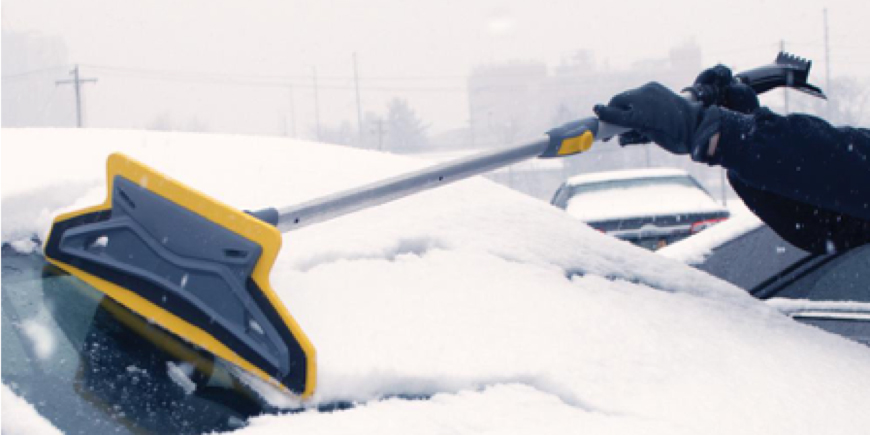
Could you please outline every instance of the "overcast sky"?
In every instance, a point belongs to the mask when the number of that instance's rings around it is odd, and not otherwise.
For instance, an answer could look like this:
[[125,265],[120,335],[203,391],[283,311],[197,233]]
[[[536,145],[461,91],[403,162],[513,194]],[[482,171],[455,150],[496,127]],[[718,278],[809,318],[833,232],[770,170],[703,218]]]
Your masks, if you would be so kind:
[[[277,128],[293,110],[300,132],[313,122],[312,70],[316,67],[321,87],[321,115],[325,122],[356,121],[355,101],[352,91],[353,53],[357,52],[364,110],[381,111],[388,96],[404,95],[437,132],[462,126],[468,120],[464,78],[477,65],[510,60],[542,60],[552,67],[577,50],[592,50],[599,62],[613,68],[627,68],[636,60],[666,56],[671,47],[694,40],[703,50],[705,63],[723,62],[738,66],[754,66],[772,60],[781,39],[791,51],[816,60],[815,78],[823,85],[824,73],[823,8],[828,7],[832,74],[870,77],[870,6],[860,0],[694,1],[431,1],[389,0],[361,1],[270,1],[158,0],[140,1],[96,0],[58,1],[42,0],[2,0],[3,29],[62,37],[67,47],[70,62],[83,64],[82,71],[101,79],[87,90],[89,117],[96,123],[130,127],[159,111],[190,118],[198,109],[190,101],[221,93],[236,111],[205,122],[258,122]],[[210,79],[205,73],[284,77],[295,89],[195,83],[197,79]],[[238,107],[259,102],[288,102],[272,119],[238,120]],[[184,80],[165,81],[176,72],[197,73]]]

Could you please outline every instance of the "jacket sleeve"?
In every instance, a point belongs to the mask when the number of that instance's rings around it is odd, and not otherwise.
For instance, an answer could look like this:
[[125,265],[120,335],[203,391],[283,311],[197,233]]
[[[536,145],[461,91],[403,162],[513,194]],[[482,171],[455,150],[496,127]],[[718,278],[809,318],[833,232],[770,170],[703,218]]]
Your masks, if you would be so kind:
[[870,220],[870,130],[846,127],[835,128],[825,121],[813,116],[798,114],[780,116],[763,107],[750,116],[720,108],[716,108],[720,123],[720,137],[714,153],[706,160],[711,164],[720,164],[749,186],[780,196],[858,218]]

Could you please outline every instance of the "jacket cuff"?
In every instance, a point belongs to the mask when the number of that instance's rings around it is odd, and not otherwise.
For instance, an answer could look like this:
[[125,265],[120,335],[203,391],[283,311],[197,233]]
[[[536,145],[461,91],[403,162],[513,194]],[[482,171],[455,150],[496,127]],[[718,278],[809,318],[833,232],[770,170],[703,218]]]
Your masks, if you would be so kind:
[[[748,147],[755,124],[753,116],[732,111],[715,106],[711,106],[706,111],[696,131],[692,152],[692,159],[710,165],[719,165],[729,168],[729,163],[735,160]],[[711,149],[711,140],[718,133],[719,137],[714,148]]]

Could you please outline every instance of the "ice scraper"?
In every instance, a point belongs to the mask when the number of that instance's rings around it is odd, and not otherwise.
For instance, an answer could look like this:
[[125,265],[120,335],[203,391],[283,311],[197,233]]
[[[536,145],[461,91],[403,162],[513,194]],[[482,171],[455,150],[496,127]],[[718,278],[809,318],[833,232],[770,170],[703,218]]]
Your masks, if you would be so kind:
[[[314,392],[316,376],[315,348],[269,285],[269,274],[281,245],[281,232],[289,231],[532,158],[555,158],[587,152],[596,140],[607,139],[626,130],[591,117],[553,129],[537,140],[439,165],[294,206],[245,212],[228,206],[121,154],[110,155],[107,164],[108,196],[102,204],[57,216],[44,246],[45,256],[52,264],[81,279],[134,312],[272,385],[306,398]],[[822,93],[806,83],[810,62],[781,53],[774,64],[735,76],[761,93],[781,85]]]

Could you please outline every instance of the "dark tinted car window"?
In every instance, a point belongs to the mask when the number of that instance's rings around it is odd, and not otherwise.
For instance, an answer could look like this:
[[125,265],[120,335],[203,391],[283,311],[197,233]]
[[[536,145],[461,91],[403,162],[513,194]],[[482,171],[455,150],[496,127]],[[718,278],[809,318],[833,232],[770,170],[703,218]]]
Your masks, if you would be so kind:
[[767,226],[762,226],[746,234],[716,248],[703,264],[697,265],[697,268],[730,282],[746,290],[751,290],[763,283],[783,273],[794,265],[810,258],[810,254],[793,246],[782,239]]
[[864,245],[839,255],[832,256],[823,263],[798,277],[784,286],[776,293],[775,297],[824,301],[847,301],[870,302],[870,245]]

